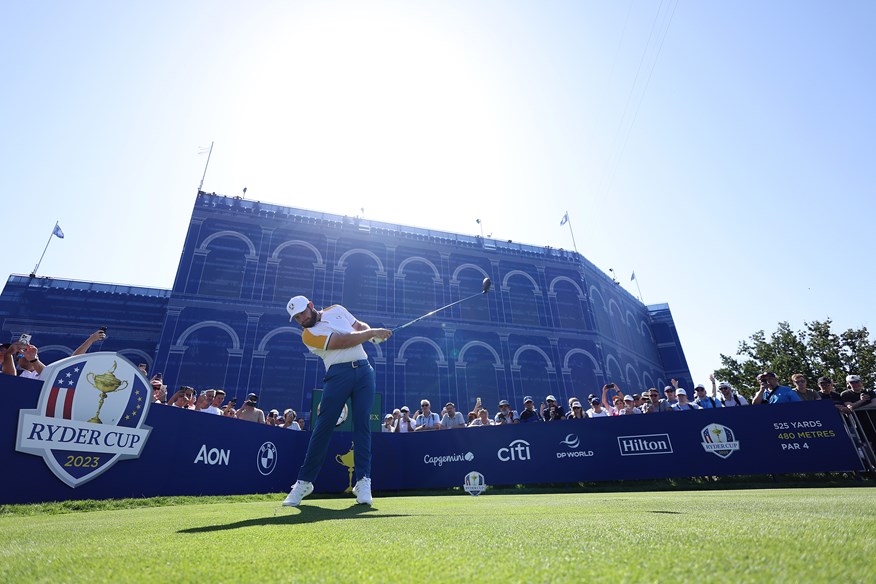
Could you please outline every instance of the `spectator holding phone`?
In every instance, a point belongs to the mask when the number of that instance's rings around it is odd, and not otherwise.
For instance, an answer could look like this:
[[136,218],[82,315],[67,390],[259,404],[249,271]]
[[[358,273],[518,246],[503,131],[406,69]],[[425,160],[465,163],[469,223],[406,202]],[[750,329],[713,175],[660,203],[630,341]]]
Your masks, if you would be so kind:
[[263,411],[256,407],[258,399],[257,393],[249,393],[244,404],[238,411],[236,415],[238,419],[246,420],[263,424],[266,423],[265,415]]

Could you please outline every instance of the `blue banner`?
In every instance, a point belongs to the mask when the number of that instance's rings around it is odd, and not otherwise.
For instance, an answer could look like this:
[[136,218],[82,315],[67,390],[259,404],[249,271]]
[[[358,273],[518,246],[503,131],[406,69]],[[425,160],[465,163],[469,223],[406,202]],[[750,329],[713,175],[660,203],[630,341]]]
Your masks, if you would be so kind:
[[[480,472],[488,485],[528,484],[679,477],[847,471],[862,467],[838,413],[830,402],[818,401],[709,410],[401,434],[374,433],[372,481],[376,491],[436,488],[462,485],[467,473]],[[62,500],[187,495],[216,495],[287,491],[294,482],[311,434],[160,405],[149,407],[136,444],[139,453],[121,457],[85,483],[72,485],[66,475],[77,476],[92,467],[99,468],[109,446],[93,445],[87,456],[76,443],[86,443],[96,434],[73,414],[70,421],[34,426],[32,412],[39,412],[42,383],[0,374],[0,391],[8,400],[0,415],[0,461],[6,470],[0,491],[0,504]],[[333,434],[328,456],[315,486],[318,492],[348,492],[352,486],[352,433],[337,431]],[[70,452],[45,459],[33,455],[34,444],[51,439],[70,442]],[[107,426],[115,447],[122,433]],[[26,445],[25,451],[16,451],[16,444]],[[100,416],[109,416],[108,405]]]

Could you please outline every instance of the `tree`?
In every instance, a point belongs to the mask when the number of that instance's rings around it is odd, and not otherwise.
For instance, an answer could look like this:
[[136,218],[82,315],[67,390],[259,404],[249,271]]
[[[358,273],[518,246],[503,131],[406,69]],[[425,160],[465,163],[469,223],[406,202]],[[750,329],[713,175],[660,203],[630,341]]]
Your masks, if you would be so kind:
[[750,338],[739,343],[736,357],[720,354],[722,367],[714,372],[718,379],[729,381],[739,392],[749,396],[755,394],[758,388],[755,376],[765,371],[774,371],[782,384],[791,385],[790,376],[796,373],[803,373],[810,381],[810,387],[816,389],[814,381],[821,376],[830,377],[841,392],[844,387],[845,376],[849,374],[859,374],[865,382],[865,387],[870,387],[876,375],[876,343],[870,340],[867,328],[849,329],[839,334],[834,333],[831,328],[832,322],[829,318],[824,321],[805,322],[803,330],[793,331],[788,322],[780,322],[776,331],[768,338],[763,330],[755,332]]

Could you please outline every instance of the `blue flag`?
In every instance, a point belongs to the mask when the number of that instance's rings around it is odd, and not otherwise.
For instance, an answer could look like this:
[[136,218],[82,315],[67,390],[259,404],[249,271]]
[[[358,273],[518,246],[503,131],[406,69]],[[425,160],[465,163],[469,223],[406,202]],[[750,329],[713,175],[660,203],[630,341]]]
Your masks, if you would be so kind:
[[566,212],[562,219],[560,224],[561,226],[566,224],[569,220],[569,217],[568,212]]
[[53,230],[53,235],[57,236],[57,237],[62,239],[64,238],[64,234],[62,230],[58,224],[56,222],[56,224]]

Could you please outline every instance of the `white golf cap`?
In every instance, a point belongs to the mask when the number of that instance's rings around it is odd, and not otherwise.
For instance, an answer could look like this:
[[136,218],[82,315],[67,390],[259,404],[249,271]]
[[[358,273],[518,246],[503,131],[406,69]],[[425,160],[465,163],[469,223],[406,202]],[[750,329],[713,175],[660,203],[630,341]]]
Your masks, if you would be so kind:
[[287,311],[290,315],[290,323],[296,315],[304,311],[307,307],[310,301],[304,295],[299,295],[290,299],[287,305]]
[[556,401],[556,399],[553,395],[549,395],[546,397],[546,401]]
[[846,382],[850,383],[853,382],[860,382],[862,378],[858,375],[851,374],[853,375],[848,375],[846,378]]
[[683,389],[678,389],[676,392],[677,395],[687,395],[687,392]]

